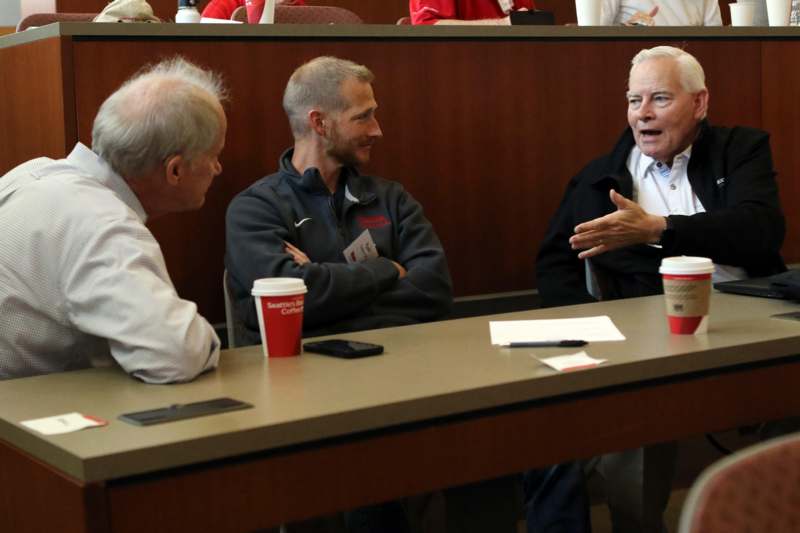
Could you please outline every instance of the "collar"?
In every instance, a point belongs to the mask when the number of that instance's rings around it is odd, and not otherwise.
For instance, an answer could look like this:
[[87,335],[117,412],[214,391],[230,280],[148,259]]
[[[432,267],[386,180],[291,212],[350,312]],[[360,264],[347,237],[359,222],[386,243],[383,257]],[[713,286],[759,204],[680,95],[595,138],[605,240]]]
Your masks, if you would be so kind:
[[[289,148],[281,155],[279,163],[280,173],[289,178],[292,184],[301,188],[309,193],[331,195],[324,182],[318,169],[313,167],[306,169],[301,176],[292,163],[293,148]],[[352,203],[367,203],[376,197],[373,193],[362,190],[363,181],[357,169],[353,167],[343,166],[340,174],[339,183],[343,183],[345,187],[345,198]]]
[[73,169],[78,168],[85,176],[98,182],[114,192],[137,216],[144,224],[147,219],[147,215],[138,198],[122,177],[114,171],[108,163],[82,143],[78,142],[70,153],[63,161]]
[[[642,153],[635,144],[631,151],[631,156],[639,158],[636,170],[637,175],[644,177],[649,171],[658,172],[662,172],[660,165],[664,163],[658,161],[653,158]],[[683,164],[684,168],[688,168],[688,162],[690,159],[692,151],[692,144],[674,157],[670,168],[673,168],[677,165]]]
[[[607,179],[612,179],[622,186],[627,184],[622,182],[630,181],[630,187],[632,192],[632,180],[627,169],[627,165],[628,157],[631,151],[636,145],[631,128],[627,127],[618,140],[610,154],[609,163],[604,172],[594,175],[589,181],[590,184],[594,185]],[[707,133],[710,129],[710,124],[707,119],[703,119],[700,123],[698,134],[692,146],[696,149],[707,142]],[[619,191],[624,194],[626,191]],[[627,186],[623,188],[627,190]]]

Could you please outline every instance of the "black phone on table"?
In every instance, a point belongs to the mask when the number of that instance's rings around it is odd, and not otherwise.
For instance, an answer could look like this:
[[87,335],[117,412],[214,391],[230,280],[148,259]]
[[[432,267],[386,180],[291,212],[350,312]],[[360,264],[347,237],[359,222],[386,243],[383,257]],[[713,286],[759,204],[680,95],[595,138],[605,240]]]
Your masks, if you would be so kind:
[[370,343],[340,339],[331,339],[328,340],[304,343],[303,347],[305,351],[347,359],[353,359],[383,354],[383,346]]

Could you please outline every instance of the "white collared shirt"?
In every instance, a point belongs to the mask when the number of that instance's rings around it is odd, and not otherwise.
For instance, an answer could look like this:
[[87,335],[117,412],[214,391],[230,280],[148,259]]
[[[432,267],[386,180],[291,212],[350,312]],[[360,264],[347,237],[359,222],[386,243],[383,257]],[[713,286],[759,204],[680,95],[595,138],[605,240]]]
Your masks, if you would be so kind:
[[653,18],[656,26],[722,26],[722,20],[717,0],[602,0],[601,19],[602,25],[622,25],[638,12],[649,14],[656,5],[660,9]]
[[[633,198],[647,213],[660,216],[679,215],[692,215],[706,211],[700,200],[694,192],[688,177],[688,167],[692,151],[691,145],[682,152],[674,157],[671,167],[644,154],[635,145],[628,156],[627,167],[633,179]],[[747,274],[744,269],[728,265],[715,264],[716,269],[712,279],[717,282],[746,278]]]
[[210,324],[197,313],[196,304],[179,298],[168,275],[160,247],[144,223],[147,215],[129,185],[93,152],[79,142],[65,160],[38,158],[16,167],[0,179],[0,225],[3,229],[0,244],[0,379],[64,371],[108,363],[109,355],[127,372],[147,382],[158,383],[189,380],[218,363],[219,341]]

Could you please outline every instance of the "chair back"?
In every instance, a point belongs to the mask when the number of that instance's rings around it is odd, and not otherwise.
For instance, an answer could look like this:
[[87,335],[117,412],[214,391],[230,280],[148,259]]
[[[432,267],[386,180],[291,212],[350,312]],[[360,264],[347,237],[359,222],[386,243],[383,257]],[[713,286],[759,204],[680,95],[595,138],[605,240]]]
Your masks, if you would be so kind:
[[34,13],[23,18],[17,25],[16,31],[20,32],[32,27],[44,26],[52,23],[61,22],[90,22],[96,17],[98,13]]
[[294,24],[363,24],[363,20],[355,13],[347,9],[333,6],[286,6],[280,5],[275,7],[275,23]]
[[244,328],[243,324],[237,321],[233,308],[233,301],[230,293],[227,268],[223,273],[223,283],[224,305],[226,324],[226,329],[228,345],[226,346],[230,349],[243,345],[240,341],[241,337],[241,333]]
[[678,533],[735,533],[756,532],[789,533],[800,531],[800,442],[800,432],[772,440],[739,451],[717,462],[703,472],[693,486],[684,505],[679,526]]
[[[353,12],[343,8],[331,6],[289,6],[279,5],[275,7],[274,22],[278,24],[362,24],[363,20],[358,15]],[[231,16],[231,20],[247,23],[248,21],[246,9],[243,5],[234,10]]]

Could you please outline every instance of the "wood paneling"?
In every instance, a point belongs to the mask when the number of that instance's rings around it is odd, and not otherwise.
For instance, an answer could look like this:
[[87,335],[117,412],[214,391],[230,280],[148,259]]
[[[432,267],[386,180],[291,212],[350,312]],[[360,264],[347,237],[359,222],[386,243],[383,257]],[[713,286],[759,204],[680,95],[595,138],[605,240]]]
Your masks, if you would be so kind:
[[75,141],[74,104],[74,86],[71,76],[71,41],[64,38],[51,38],[14,47],[0,48],[0,64],[4,73],[0,78],[0,92],[3,96],[3,108],[0,114],[0,176],[21,162],[40,156],[63,157]]
[[[660,43],[641,41],[603,41],[590,44],[577,41],[377,41],[372,42],[230,41],[221,42],[93,41],[76,43],[75,78],[82,90],[77,94],[77,122],[80,139],[88,143],[94,113],[108,93],[139,66],[168,52],[183,54],[224,73],[231,86],[228,141],[222,159],[224,171],[211,188],[206,206],[201,211],[166,217],[151,224],[165,251],[171,274],[182,296],[198,301],[201,311],[216,321],[222,317],[220,282],[224,249],[224,212],[231,198],[259,177],[275,171],[279,155],[292,142],[280,104],[284,82],[299,63],[320,54],[333,54],[363,62],[375,70],[379,115],[385,137],[374,150],[370,172],[399,181],[424,205],[447,250],[457,294],[464,295],[534,288],[534,255],[569,178],[590,160],[608,150],[626,125],[624,94],[629,60],[638,49]],[[716,123],[761,126],[760,79],[760,44],[743,41],[718,42],[694,41],[687,46],[707,67],[712,100],[711,120]],[[249,67],[248,57],[270,57],[269,72]],[[728,69],[727,57],[737,56],[737,69]],[[201,243],[187,237],[203,235]]]
[[[797,102],[800,91],[800,71],[797,67],[797,62],[800,55],[800,41],[771,41],[763,43],[762,50],[763,72],[763,103],[764,129],[771,133],[771,143],[785,215],[787,220],[787,235],[783,250],[784,256],[790,262],[800,261],[800,175],[800,107]],[[731,94],[738,94],[738,89]]]
[[0,441],[0,491],[0,531],[18,533],[58,532],[63,533],[104,533],[109,531],[104,488],[103,484],[82,484],[12,446]]
[[[330,40],[203,40],[121,39],[71,40],[49,39],[0,50],[6,71],[22,73],[0,79],[7,106],[0,115],[0,162],[7,167],[38,155],[63,156],[76,138],[89,144],[93,117],[104,98],[143,64],[177,52],[223,73],[231,88],[228,141],[222,155],[223,173],[211,187],[205,207],[197,212],[172,215],[151,222],[151,228],[162,245],[171,275],[181,296],[198,302],[201,312],[213,321],[223,321],[221,278],[223,267],[225,210],[232,197],[260,177],[275,171],[280,153],[292,143],[280,102],[286,79],[298,64],[320,54],[332,54],[366,63],[376,74],[375,86],[384,138],[375,148],[369,172],[399,181],[421,202],[446,247],[457,296],[535,288],[534,257],[549,220],[560,201],[566,182],[587,162],[609,150],[626,124],[624,95],[630,58],[639,50],[665,41],[524,39]],[[760,126],[771,132],[782,197],[789,225],[784,257],[790,262],[800,261],[800,218],[797,214],[798,186],[790,179],[800,168],[796,151],[800,127],[792,97],[800,88],[800,78],[792,67],[800,41],[672,40],[696,55],[705,66],[711,97],[710,119],[714,124]],[[252,58],[269,58],[268,67],[254,68]]]

